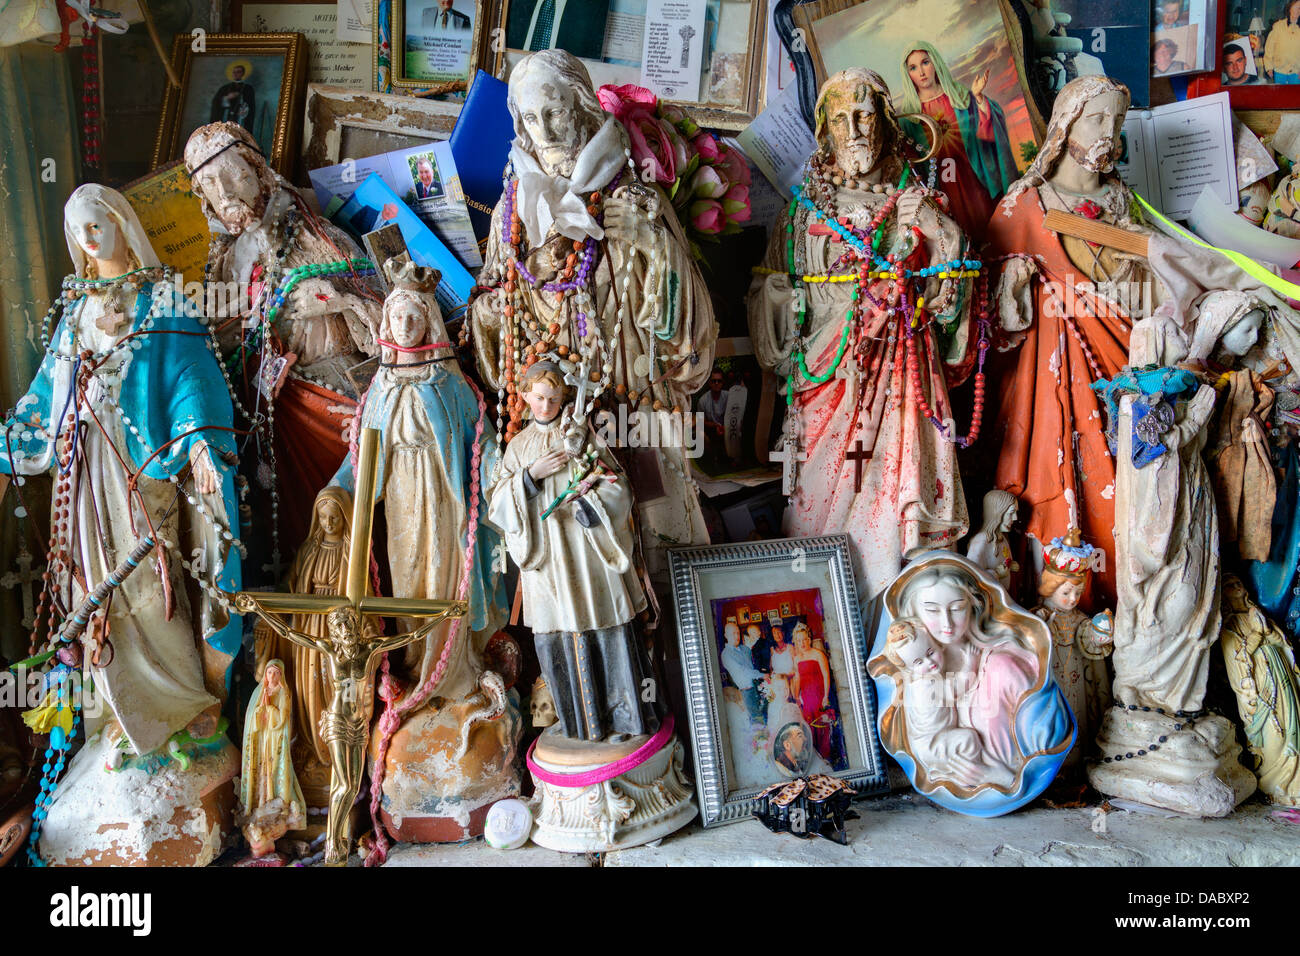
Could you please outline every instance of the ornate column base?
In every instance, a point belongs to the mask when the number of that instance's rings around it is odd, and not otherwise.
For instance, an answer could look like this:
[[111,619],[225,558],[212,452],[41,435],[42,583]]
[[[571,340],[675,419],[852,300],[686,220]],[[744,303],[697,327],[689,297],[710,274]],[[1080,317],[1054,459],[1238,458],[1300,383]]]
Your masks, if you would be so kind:
[[546,848],[571,853],[604,852],[651,843],[685,826],[697,815],[692,786],[682,772],[684,749],[669,723],[653,738],[638,738],[640,749],[622,760],[582,765],[554,763],[534,753],[528,757],[536,789],[530,804],[535,820],[531,841]]
[[226,836],[233,831],[232,817],[236,798],[231,782],[240,769],[239,753],[229,741],[188,749],[191,765],[185,770],[172,758],[155,755],[129,758],[121,770],[108,771],[104,763],[113,748],[100,732],[71,761],[40,831],[39,851],[50,866],[205,866],[219,856]]
[[1224,817],[1256,790],[1256,777],[1237,760],[1241,751],[1232,722],[1220,716],[1206,716],[1192,721],[1151,711],[1131,711],[1117,705],[1105,712],[1097,742],[1102,758],[1087,764],[1089,782],[1101,793],[1183,813],[1207,817]]

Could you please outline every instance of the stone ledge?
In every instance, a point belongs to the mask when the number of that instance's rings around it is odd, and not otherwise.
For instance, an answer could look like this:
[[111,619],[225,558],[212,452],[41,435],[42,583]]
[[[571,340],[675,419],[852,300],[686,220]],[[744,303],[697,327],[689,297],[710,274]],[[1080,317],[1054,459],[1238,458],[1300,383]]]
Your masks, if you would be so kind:
[[850,845],[843,847],[820,838],[806,840],[785,834],[773,834],[752,820],[705,831],[694,825],[668,837],[657,847],[642,847],[605,854],[604,867],[701,866],[1167,866],[1300,866],[1300,827],[1270,817],[1272,806],[1252,800],[1226,818],[1204,820],[1114,809],[1104,815],[1105,832],[1092,831],[1097,808],[1065,809],[1028,808],[996,819],[969,818],[941,809],[918,795],[902,795],[854,803],[859,819],[849,822]]

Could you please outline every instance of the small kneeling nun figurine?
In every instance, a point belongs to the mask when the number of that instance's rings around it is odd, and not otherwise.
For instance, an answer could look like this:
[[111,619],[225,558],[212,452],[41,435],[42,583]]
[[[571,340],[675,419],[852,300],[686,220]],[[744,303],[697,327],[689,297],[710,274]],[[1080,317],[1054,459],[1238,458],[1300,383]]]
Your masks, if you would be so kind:
[[589,429],[576,456],[566,449],[566,430],[571,415],[563,370],[555,361],[537,361],[524,374],[519,387],[534,420],[510,441],[489,498],[489,519],[504,531],[509,552],[521,569],[524,623],[533,630],[542,674],[553,698],[559,734],[572,739],[619,741],[658,730],[659,718],[652,703],[643,700],[643,683],[650,675],[649,661],[632,621],[648,605],[634,561],[633,497],[628,481],[608,448]]

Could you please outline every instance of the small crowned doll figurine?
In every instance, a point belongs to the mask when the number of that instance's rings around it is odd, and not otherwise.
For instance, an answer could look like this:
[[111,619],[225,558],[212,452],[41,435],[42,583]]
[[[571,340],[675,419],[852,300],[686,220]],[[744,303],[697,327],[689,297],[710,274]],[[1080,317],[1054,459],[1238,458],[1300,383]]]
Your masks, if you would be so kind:
[[1019,500],[1008,491],[995,489],[985,495],[983,501],[983,525],[971,538],[968,545],[967,556],[974,563],[992,573],[1003,588],[1008,588],[1012,573],[1020,570],[1019,564],[1013,560],[1007,536],[1018,516]]
[[1102,551],[1083,543],[1079,529],[1071,529],[1064,538],[1056,537],[1044,551],[1045,564],[1038,588],[1041,603],[1032,611],[1048,624],[1053,640],[1052,659],[1053,674],[1074,713],[1079,728],[1075,743],[1063,766],[1062,775],[1079,769],[1084,752],[1091,744],[1103,714],[1110,705],[1110,682],[1106,662],[1113,649],[1113,614],[1106,610],[1089,619],[1078,607],[1092,571],[1098,566]]
[[506,447],[500,471],[489,494],[489,519],[503,531],[511,555],[519,565],[524,596],[524,623],[533,630],[541,671],[553,698],[559,734],[570,739],[619,742],[657,730],[660,720],[652,705],[642,700],[642,681],[649,676],[649,662],[632,621],[648,605],[634,561],[633,496],[626,478],[608,448],[589,429],[576,456],[565,446],[570,420],[563,369],[558,363],[546,360],[531,365],[521,378],[519,389],[534,418]]
[[268,662],[263,670],[261,681],[250,700],[245,721],[240,788],[241,813],[239,823],[255,858],[265,857],[275,850],[275,841],[290,830],[303,828],[306,823],[306,804],[292,765],[290,746],[293,735],[293,700],[285,681],[283,663],[277,659]]

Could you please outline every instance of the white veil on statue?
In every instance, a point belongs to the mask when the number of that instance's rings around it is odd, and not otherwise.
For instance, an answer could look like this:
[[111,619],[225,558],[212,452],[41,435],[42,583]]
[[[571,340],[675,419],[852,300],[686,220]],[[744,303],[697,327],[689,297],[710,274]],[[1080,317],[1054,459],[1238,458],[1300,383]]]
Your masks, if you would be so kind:
[[68,225],[69,212],[76,206],[94,204],[102,207],[115,222],[130,253],[136,262],[134,268],[155,267],[161,266],[150,240],[133,208],[121,193],[108,187],[93,183],[80,186],[71,195],[65,205],[64,224],[65,237],[75,272],[78,277],[86,278],[89,265],[89,258]]

